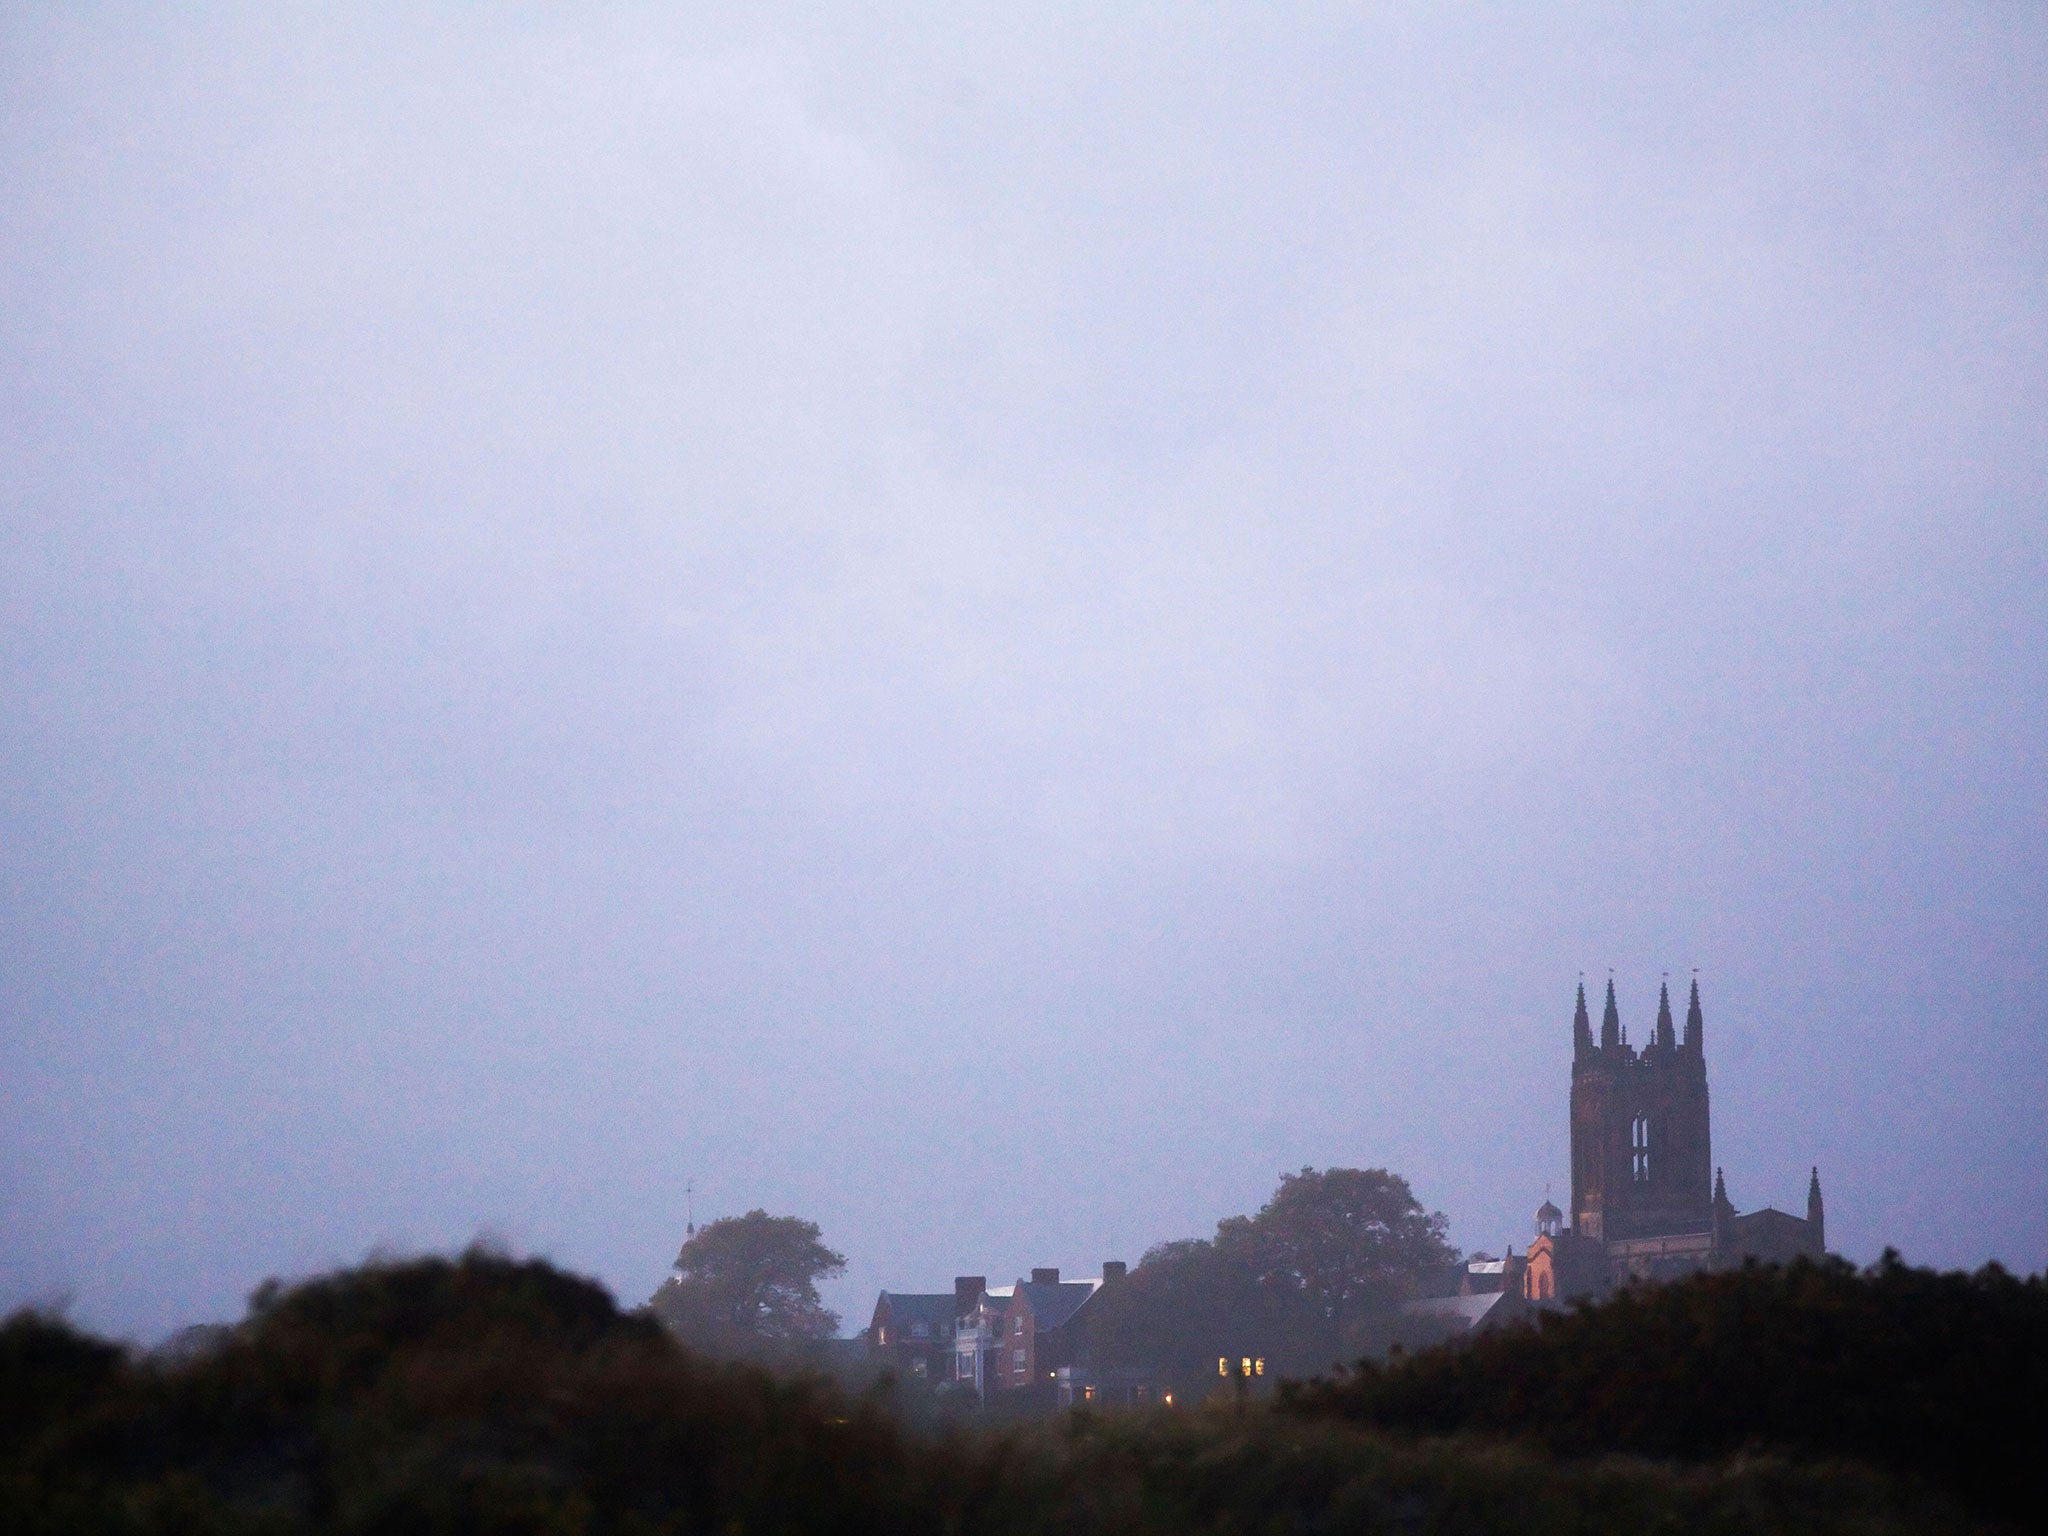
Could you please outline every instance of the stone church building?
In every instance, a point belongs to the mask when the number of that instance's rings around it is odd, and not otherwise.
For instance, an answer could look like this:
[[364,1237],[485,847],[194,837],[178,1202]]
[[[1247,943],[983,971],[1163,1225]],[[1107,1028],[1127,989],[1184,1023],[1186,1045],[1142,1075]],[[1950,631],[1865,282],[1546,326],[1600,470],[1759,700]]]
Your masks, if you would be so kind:
[[1598,1043],[1591,1030],[1583,982],[1577,995],[1571,1086],[1571,1221],[1548,1200],[1537,1214],[1537,1233],[1520,1276],[1524,1298],[1537,1303],[1600,1295],[1632,1279],[1667,1279],[1704,1269],[1732,1268],[1751,1258],[1774,1263],[1824,1255],[1824,1219],[1817,1168],[1810,1180],[1805,1219],[1769,1208],[1738,1214],[1713,1163],[1703,1018],[1697,980],[1693,983],[1683,1037],[1674,1025],[1667,988],[1660,988],[1659,1012],[1650,1040],[1639,1050],[1628,1044],[1610,979]]

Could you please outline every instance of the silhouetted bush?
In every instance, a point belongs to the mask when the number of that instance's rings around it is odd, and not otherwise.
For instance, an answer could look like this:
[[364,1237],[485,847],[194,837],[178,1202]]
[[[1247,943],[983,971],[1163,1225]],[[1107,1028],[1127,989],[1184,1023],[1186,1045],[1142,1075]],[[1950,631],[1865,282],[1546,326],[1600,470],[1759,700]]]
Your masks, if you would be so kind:
[[1198,1412],[1099,1417],[1083,1413],[995,1443],[964,1464],[976,1480],[958,1493],[959,1529],[987,1536],[1177,1536],[1186,1533],[1322,1536],[1326,1533],[1500,1533],[1505,1536],[1594,1536],[1598,1533],[1714,1533],[1720,1536],[1789,1536],[1793,1533],[1941,1533],[1981,1529],[1939,1498],[1909,1498],[1880,1474],[1856,1467],[1796,1467],[1769,1457],[1686,1471],[1628,1459],[1562,1463],[1511,1443],[1395,1438],[1251,1407],[1240,1410],[1214,1402]]
[[602,1288],[540,1264],[474,1252],[458,1259],[375,1265],[291,1288],[265,1287],[244,1322],[195,1348],[135,1358],[46,1317],[17,1317],[0,1329],[0,1528],[33,1536],[67,1533],[543,1533],[986,1533],[990,1536],[1148,1536],[1152,1533],[1543,1532],[1960,1532],[1979,1529],[1936,1494],[1911,1494],[1875,1470],[1758,1458],[1682,1471],[1638,1460],[1557,1461],[1530,1447],[1457,1440],[1417,1440],[1246,1403],[1118,1417],[1080,1414],[1000,1431],[912,1433],[887,1410],[885,1392],[853,1397],[826,1381],[692,1355],[646,1314],[621,1314]]
[[1761,1267],[1624,1290],[1606,1302],[1379,1365],[1364,1363],[1346,1378],[1293,1389],[1285,1405],[1296,1416],[1340,1417],[1385,1430],[1431,1435],[1476,1432],[1515,1436],[1552,1452],[1575,1455],[1617,1452],[1704,1461],[1744,1451],[1853,1460],[1926,1478],[1985,1509],[2019,1519],[2048,1506],[2048,1470],[2038,1449],[2044,1404],[2048,1404],[2048,1281],[2016,1278],[1994,1265],[1971,1275],[1909,1268],[1890,1253],[1863,1274],[1840,1261]]
[[[681,1530],[929,1530],[924,1497],[900,1433],[878,1408],[847,1403],[823,1383],[706,1361],[679,1348],[650,1317],[621,1314],[602,1288],[539,1264],[473,1252],[460,1259],[378,1265],[255,1297],[250,1318],[220,1347],[186,1364],[122,1363],[12,1454],[0,1494],[37,1529],[418,1531]],[[26,1370],[8,1373],[6,1415],[22,1417],[15,1388],[35,1389]],[[72,1336],[75,1358],[93,1346]]]
[[57,1318],[31,1311],[17,1314],[0,1325],[0,1456],[13,1455],[54,1422],[104,1391],[123,1364],[123,1353],[117,1346],[87,1337]]

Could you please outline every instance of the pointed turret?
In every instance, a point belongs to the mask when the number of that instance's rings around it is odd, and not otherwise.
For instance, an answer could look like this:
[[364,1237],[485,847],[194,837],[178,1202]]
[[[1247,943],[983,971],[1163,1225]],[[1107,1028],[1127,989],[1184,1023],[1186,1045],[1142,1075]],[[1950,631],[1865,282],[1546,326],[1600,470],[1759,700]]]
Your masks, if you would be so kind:
[[1694,1055],[1703,1055],[1703,1020],[1697,975],[1692,980],[1684,1043],[1685,1048]]
[[1730,1239],[1729,1226],[1735,1213],[1726,1193],[1722,1170],[1716,1167],[1714,1190],[1711,1209],[1712,1245],[1717,1255],[1725,1254]]
[[1588,1053],[1593,1049],[1593,1043],[1582,977],[1578,985],[1573,1030],[1574,1058]]
[[1713,1201],[1717,1210],[1725,1208],[1732,1212],[1732,1205],[1726,1193],[1725,1184],[1722,1169],[1716,1167]]
[[1652,1039],[1652,1045],[1662,1048],[1674,1047],[1677,1041],[1668,994],[1668,982],[1660,982],[1660,993],[1658,1013]]
[[1811,1250],[1816,1258],[1825,1255],[1824,1211],[1822,1195],[1816,1165],[1811,1174],[1807,1202],[1807,1217]]
[[1622,1043],[1621,1030],[1613,980],[1610,976],[1607,986],[1600,1045],[1604,1049],[1618,1049]]

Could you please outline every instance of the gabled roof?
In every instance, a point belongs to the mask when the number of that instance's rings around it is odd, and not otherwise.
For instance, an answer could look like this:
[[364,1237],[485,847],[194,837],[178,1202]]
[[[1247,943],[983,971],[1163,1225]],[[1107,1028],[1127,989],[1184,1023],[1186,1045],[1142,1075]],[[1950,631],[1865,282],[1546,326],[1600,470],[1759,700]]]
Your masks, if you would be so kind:
[[1506,1303],[1508,1292],[1497,1291],[1467,1296],[1425,1298],[1406,1302],[1400,1310],[1408,1316],[1423,1316],[1460,1321],[1468,1328],[1477,1328],[1493,1309]]
[[1731,1223],[1738,1228],[1778,1226],[1802,1229],[1809,1225],[1804,1218],[1767,1206],[1757,1210],[1735,1215]]
[[891,1320],[901,1327],[922,1321],[936,1328],[951,1326],[955,1320],[956,1297],[951,1293],[892,1293],[885,1290],[879,1294],[874,1316],[878,1319],[886,1305]]
[[1101,1285],[1099,1280],[1050,1283],[1019,1281],[1014,1288],[1017,1301],[1028,1307],[1040,1329],[1056,1328],[1070,1320]]

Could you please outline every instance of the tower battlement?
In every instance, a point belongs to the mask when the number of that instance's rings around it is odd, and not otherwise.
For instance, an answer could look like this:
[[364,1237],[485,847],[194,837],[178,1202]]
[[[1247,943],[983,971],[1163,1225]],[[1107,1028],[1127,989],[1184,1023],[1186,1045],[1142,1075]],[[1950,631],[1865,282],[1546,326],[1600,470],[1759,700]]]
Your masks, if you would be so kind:
[[1571,1097],[1572,1217],[1575,1232],[1600,1240],[1707,1231],[1711,1229],[1712,1159],[1709,1100],[1698,984],[1694,981],[1684,1039],[1677,1036],[1666,986],[1660,988],[1658,1015],[1649,1042],[1639,1050],[1629,1045],[1610,978],[1599,1045],[1593,1045],[1581,982],[1575,1015]]
[[1588,1293],[1629,1278],[1662,1278],[1756,1258],[1772,1261],[1823,1255],[1824,1228],[1818,1172],[1812,1174],[1805,1220],[1768,1208],[1742,1216],[1729,1202],[1713,1156],[1702,1008],[1697,978],[1692,984],[1683,1034],[1674,1024],[1667,984],[1661,985],[1650,1040],[1640,1048],[1630,1045],[1611,977],[1596,1041],[1581,981],[1574,1014],[1570,1104],[1571,1226],[1563,1229],[1552,1206],[1538,1213],[1538,1237],[1529,1255],[1528,1296],[1537,1301]]

